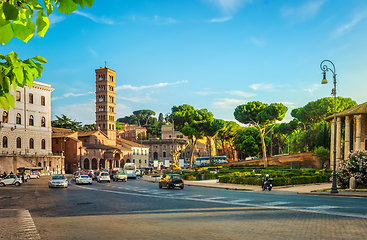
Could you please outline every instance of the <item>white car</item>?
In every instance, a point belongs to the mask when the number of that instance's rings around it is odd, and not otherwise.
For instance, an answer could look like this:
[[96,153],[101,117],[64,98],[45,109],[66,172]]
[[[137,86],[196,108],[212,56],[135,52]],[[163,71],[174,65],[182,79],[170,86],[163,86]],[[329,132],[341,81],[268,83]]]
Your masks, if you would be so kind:
[[67,188],[68,186],[68,182],[66,177],[62,174],[55,174],[57,175],[53,175],[51,179],[48,180],[48,184],[49,188],[56,187],[62,187]]
[[110,182],[110,177],[108,172],[101,172],[98,176],[97,178],[97,182],[101,183],[103,181]]
[[37,173],[33,172],[32,173],[31,172],[29,176],[28,174],[29,179],[39,179],[40,177],[41,176]]
[[9,174],[11,175],[8,175],[4,178],[1,180],[0,181],[0,186],[6,187],[4,186],[8,185],[12,185],[19,186],[22,184],[22,180],[21,179],[16,176],[18,175],[13,174]]
[[87,184],[91,185],[92,183],[92,178],[90,176],[86,175],[80,175],[80,176],[75,179],[77,180],[75,180],[77,185],[80,184]]

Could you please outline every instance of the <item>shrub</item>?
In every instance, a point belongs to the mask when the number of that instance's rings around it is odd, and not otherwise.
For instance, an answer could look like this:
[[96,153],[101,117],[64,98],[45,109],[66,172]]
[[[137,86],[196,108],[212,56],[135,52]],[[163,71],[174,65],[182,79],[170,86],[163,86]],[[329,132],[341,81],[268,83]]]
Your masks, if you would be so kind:
[[343,187],[347,187],[349,183],[349,179],[353,176],[356,180],[356,183],[362,185],[367,184],[367,151],[363,150],[357,150],[351,153],[350,153],[347,159],[343,160],[338,163],[336,167],[337,177],[338,184]]

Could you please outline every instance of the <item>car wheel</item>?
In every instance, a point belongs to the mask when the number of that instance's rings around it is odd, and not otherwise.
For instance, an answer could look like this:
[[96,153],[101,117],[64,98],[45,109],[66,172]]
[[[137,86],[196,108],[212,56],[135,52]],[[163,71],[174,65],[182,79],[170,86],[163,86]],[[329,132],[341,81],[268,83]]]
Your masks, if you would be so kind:
[[89,185],[92,185],[92,182],[90,182]]
[[15,186],[19,187],[21,185],[19,184],[21,183],[17,182],[16,181]]
[[162,188],[162,184],[160,182],[159,184],[159,188]]
[[5,187],[5,183],[1,182],[0,185],[1,187]]
[[183,189],[184,187],[185,186],[180,186],[180,189]]
[[107,182],[110,183],[110,181]]
[[167,185],[167,189],[170,189],[170,187],[168,183]]
[[52,188],[50,187],[52,186],[48,185],[49,188]]

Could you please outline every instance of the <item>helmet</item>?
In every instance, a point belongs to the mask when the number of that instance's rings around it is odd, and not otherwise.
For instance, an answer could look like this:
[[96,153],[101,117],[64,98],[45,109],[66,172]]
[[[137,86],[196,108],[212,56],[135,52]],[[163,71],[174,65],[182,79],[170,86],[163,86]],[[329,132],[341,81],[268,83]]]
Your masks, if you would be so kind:
[[266,173],[266,177],[269,177],[268,173],[267,175]]

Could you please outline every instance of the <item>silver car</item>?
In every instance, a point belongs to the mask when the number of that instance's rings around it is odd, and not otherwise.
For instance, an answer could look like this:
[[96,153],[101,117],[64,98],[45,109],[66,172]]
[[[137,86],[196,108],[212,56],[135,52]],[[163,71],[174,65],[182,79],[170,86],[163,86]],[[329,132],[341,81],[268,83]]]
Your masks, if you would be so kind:
[[66,177],[62,174],[57,174],[55,175],[54,175],[48,180],[48,184],[49,188],[54,187],[62,187],[67,188],[68,186],[68,182]]

